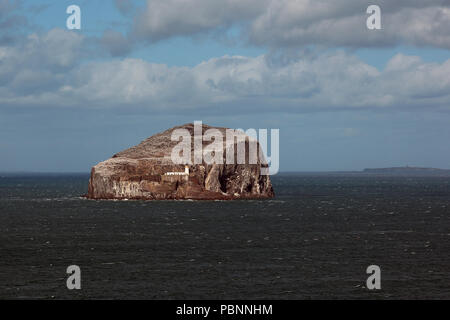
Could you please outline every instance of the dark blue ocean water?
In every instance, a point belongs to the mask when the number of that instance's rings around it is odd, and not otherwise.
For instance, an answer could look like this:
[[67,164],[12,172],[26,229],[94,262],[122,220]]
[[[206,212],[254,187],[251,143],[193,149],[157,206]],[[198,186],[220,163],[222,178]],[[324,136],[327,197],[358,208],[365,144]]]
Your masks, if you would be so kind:
[[[74,299],[130,299],[134,298],[157,299],[267,299],[311,299],[450,298],[450,179],[435,177],[393,177],[354,175],[336,175],[288,174],[272,177],[277,198],[263,201],[213,201],[207,202],[185,201],[148,202],[140,201],[91,201],[78,197],[87,191],[88,175],[5,176],[0,178],[0,298]],[[66,287],[66,267],[74,264],[81,267],[82,290],[69,292]],[[370,291],[365,288],[367,266],[375,264],[381,267],[382,290]]]

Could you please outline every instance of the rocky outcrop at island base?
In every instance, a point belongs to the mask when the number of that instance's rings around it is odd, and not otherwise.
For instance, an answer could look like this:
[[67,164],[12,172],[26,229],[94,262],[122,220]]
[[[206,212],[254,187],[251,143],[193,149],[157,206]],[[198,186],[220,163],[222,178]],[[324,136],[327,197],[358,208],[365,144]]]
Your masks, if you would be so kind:
[[[230,164],[225,161],[226,153],[229,146],[223,143],[223,149],[224,164],[207,164],[203,161],[197,165],[193,160],[187,165],[174,163],[171,158],[172,150],[179,142],[171,139],[173,129],[187,129],[192,137],[192,160],[194,155],[194,124],[188,124],[176,127],[155,135],[145,140],[138,145],[118,153],[111,158],[98,164],[92,168],[87,197],[91,199],[130,199],[153,200],[176,199],[217,200],[272,198],[274,194],[269,175],[261,175],[261,170],[267,165],[260,155],[256,164],[248,164],[248,155],[245,164]],[[220,131],[225,138],[227,128],[213,128]],[[214,127],[203,125],[201,127],[202,133]],[[236,144],[234,148],[235,157],[238,149]],[[204,147],[211,142],[203,142]],[[246,151],[248,151],[248,143],[246,143]]]

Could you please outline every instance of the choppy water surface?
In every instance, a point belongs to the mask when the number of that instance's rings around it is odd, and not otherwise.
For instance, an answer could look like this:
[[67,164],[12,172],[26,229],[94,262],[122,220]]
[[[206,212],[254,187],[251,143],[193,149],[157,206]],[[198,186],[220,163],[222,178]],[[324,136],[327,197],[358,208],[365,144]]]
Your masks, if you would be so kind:
[[[299,299],[322,298],[342,299],[357,298],[450,298],[450,182],[448,178],[383,177],[356,175],[280,175],[272,178],[277,198],[264,201],[205,202],[185,201],[147,202],[89,201],[78,197],[87,191],[88,175],[53,175],[49,176],[9,176],[0,178],[0,298],[68,298],[225,299],[250,298]],[[382,272],[382,291],[375,292],[365,289],[366,267],[373,264],[380,265]],[[73,264],[80,265],[82,272],[82,291],[66,290],[66,267]]]

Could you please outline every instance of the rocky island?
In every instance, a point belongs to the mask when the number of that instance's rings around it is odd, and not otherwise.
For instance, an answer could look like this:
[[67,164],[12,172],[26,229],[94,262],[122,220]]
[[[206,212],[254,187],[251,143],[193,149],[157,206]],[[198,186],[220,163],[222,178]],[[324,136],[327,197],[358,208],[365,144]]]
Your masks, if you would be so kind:
[[[200,163],[192,161],[195,153],[194,148],[195,131],[194,124],[185,124],[152,136],[143,141],[138,145],[117,153],[111,158],[92,167],[87,196],[88,199],[122,199],[156,200],[183,199],[206,200],[256,199],[273,197],[274,193],[269,176],[260,173],[267,165],[263,155],[259,154],[256,164],[243,163],[229,164],[225,159],[227,153],[233,152],[233,158],[238,150],[236,143],[230,148],[230,144],[222,143],[224,164],[208,164],[203,159]],[[181,129],[192,134],[192,157],[187,164],[174,163],[172,157],[173,149],[179,142],[173,140],[172,134],[177,129]],[[200,129],[202,135],[209,129],[215,129],[225,136],[227,128],[218,128],[201,124]],[[245,147],[248,152],[249,146],[249,140],[245,140]],[[201,140],[202,146],[208,145],[208,141]],[[246,160],[250,157],[247,152]]]

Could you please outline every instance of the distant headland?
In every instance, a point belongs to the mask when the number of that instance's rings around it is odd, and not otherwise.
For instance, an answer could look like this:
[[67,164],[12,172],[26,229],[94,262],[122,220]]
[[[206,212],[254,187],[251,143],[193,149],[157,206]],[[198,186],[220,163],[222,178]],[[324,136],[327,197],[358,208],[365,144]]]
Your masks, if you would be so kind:
[[446,176],[450,176],[450,170],[424,167],[404,166],[405,167],[400,167],[378,168],[367,168],[362,171],[363,173],[374,174],[402,175],[427,175],[440,176],[438,175]]

